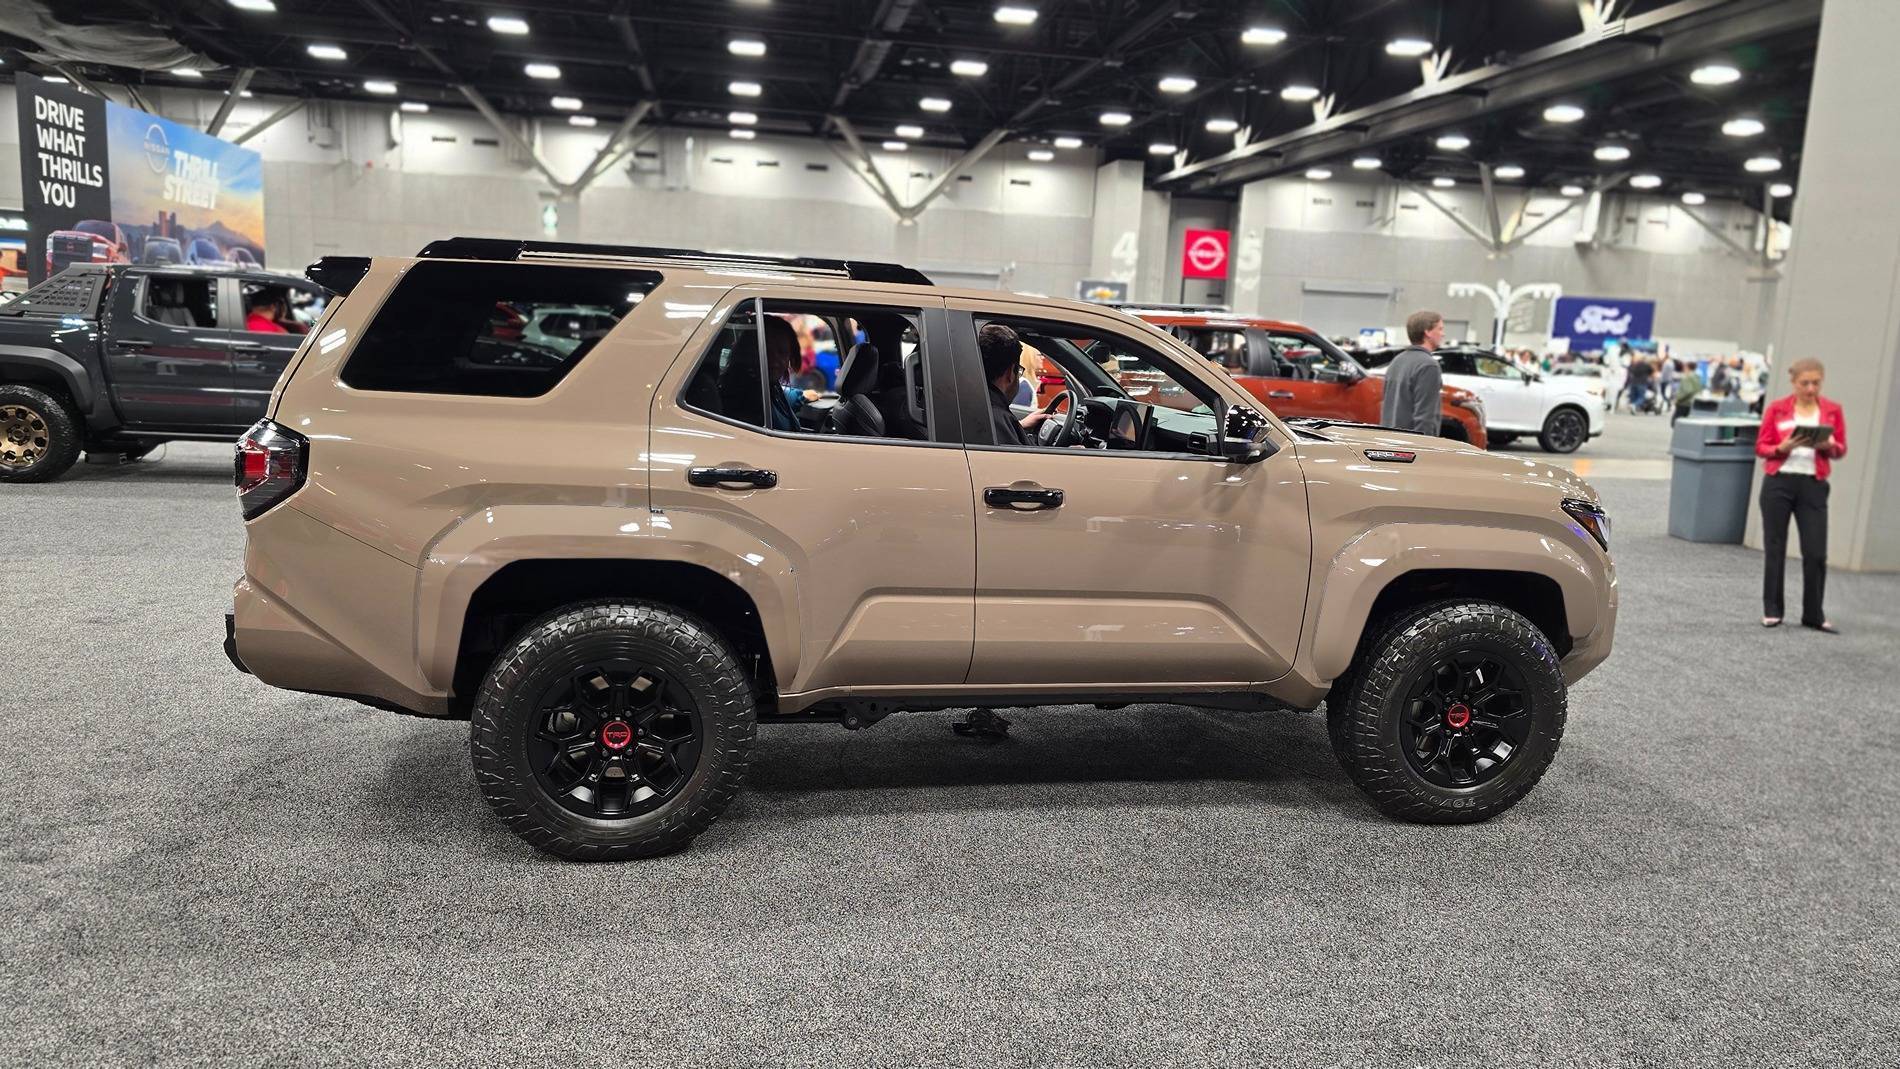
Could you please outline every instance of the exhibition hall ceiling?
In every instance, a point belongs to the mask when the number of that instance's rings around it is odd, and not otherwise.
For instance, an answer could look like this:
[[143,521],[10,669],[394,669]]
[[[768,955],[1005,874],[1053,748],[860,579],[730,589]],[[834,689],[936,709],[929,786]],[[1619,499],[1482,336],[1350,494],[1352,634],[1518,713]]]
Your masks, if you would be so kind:
[[[653,119],[676,126],[839,137],[838,116],[871,144],[971,147],[999,128],[1058,152],[1095,147],[1108,158],[1144,159],[1157,187],[1214,194],[1271,174],[1380,171],[1414,182],[1497,182],[1555,186],[1643,176],[1639,187],[1760,201],[1769,184],[1794,181],[1804,124],[1821,0],[721,0],[669,3],[591,0],[90,0],[77,8],[47,0],[18,0],[63,28],[58,56],[98,83],[228,85],[239,70],[253,67],[252,93],[399,102],[420,108],[468,108],[467,85],[505,114],[613,125],[642,100],[654,102]],[[200,76],[113,66],[124,40],[88,54],[88,33],[102,40],[152,27],[196,55]],[[0,19],[0,42],[23,50],[14,66],[50,72],[51,45],[21,37],[34,20]]]

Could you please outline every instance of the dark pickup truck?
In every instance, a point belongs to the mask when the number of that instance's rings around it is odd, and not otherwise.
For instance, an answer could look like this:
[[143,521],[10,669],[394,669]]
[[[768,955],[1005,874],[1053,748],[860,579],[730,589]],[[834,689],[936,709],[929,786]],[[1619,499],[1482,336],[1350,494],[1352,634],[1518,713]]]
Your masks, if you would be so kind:
[[259,270],[109,264],[72,266],[0,308],[0,482],[52,481],[72,466],[82,451],[97,460],[136,459],[169,439],[230,440],[264,415],[273,386],[330,295],[323,288],[305,280]]

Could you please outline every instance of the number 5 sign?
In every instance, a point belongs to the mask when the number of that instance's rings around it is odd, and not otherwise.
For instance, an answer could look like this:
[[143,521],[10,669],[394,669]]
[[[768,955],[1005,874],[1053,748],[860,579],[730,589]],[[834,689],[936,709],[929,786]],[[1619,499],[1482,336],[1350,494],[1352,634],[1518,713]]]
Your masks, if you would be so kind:
[[1230,230],[1187,229],[1185,233],[1182,261],[1182,278],[1205,279],[1224,279],[1228,273],[1229,260]]

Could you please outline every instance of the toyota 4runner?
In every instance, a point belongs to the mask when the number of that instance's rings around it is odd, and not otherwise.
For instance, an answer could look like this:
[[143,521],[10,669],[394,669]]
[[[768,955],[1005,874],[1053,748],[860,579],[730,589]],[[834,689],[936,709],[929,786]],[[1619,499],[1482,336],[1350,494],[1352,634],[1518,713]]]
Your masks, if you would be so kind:
[[[1356,425],[1281,420],[1176,337],[1111,309],[1065,301],[935,287],[914,270],[881,263],[723,256],[667,250],[452,239],[410,258],[324,259],[310,274],[337,293],[236,451],[236,483],[249,538],[225,645],[235,665],[269,684],[431,717],[468,717],[479,789],[506,823],[539,848],[578,859],[648,856],[684,847],[716,819],[739,786],[759,721],[871,724],[894,711],[1155,702],[1231,709],[1326,708],[1332,745],[1346,772],[1386,814],[1427,823],[1481,821],[1522,799],[1553,760],[1566,719],[1566,687],[1608,657],[1618,603],[1608,521],[1593,490],[1567,471],[1446,441]],[[1062,369],[1069,384],[1022,443],[999,443],[978,332],[1000,323]],[[834,397],[788,387],[798,369],[797,318],[823,322],[846,349]],[[1160,405],[1133,398],[1117,380],[1137,373],[1145,392],[1198,402]],[[534,327],[550,308],[567,324],[553,342]]]

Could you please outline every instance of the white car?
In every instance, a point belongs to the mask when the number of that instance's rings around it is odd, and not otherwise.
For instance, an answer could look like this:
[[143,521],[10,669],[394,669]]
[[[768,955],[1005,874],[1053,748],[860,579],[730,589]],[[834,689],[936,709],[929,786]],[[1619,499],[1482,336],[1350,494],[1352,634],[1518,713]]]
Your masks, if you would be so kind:
[[1611,391],[1607,388],[1615,379],[1606,368],[1599,364],[1574,362],[1555,366],[1549,373],[1554,376],[1565,377],[1579,377],[1593,380],[1597,387],[1596,391],[1602,398],[1602,406],[1605,412],[1612,410],[1613,398]]
[[[1487,437],[1492,446],[1507,444],[1522,436],[1536,436],[1541,447],[1547,452],[1570,453],[1602,433],[1605,425],[1604,380],[1574,375],[1556,376],[1519,368],[1514,362],[1483,349],[1459,346],[1436,350],[1445,385],[1467,389],[1480,396],[1485,408]],[[1380,374],[1400,347],[1369,354],[1362,362],[1376,365]]]

